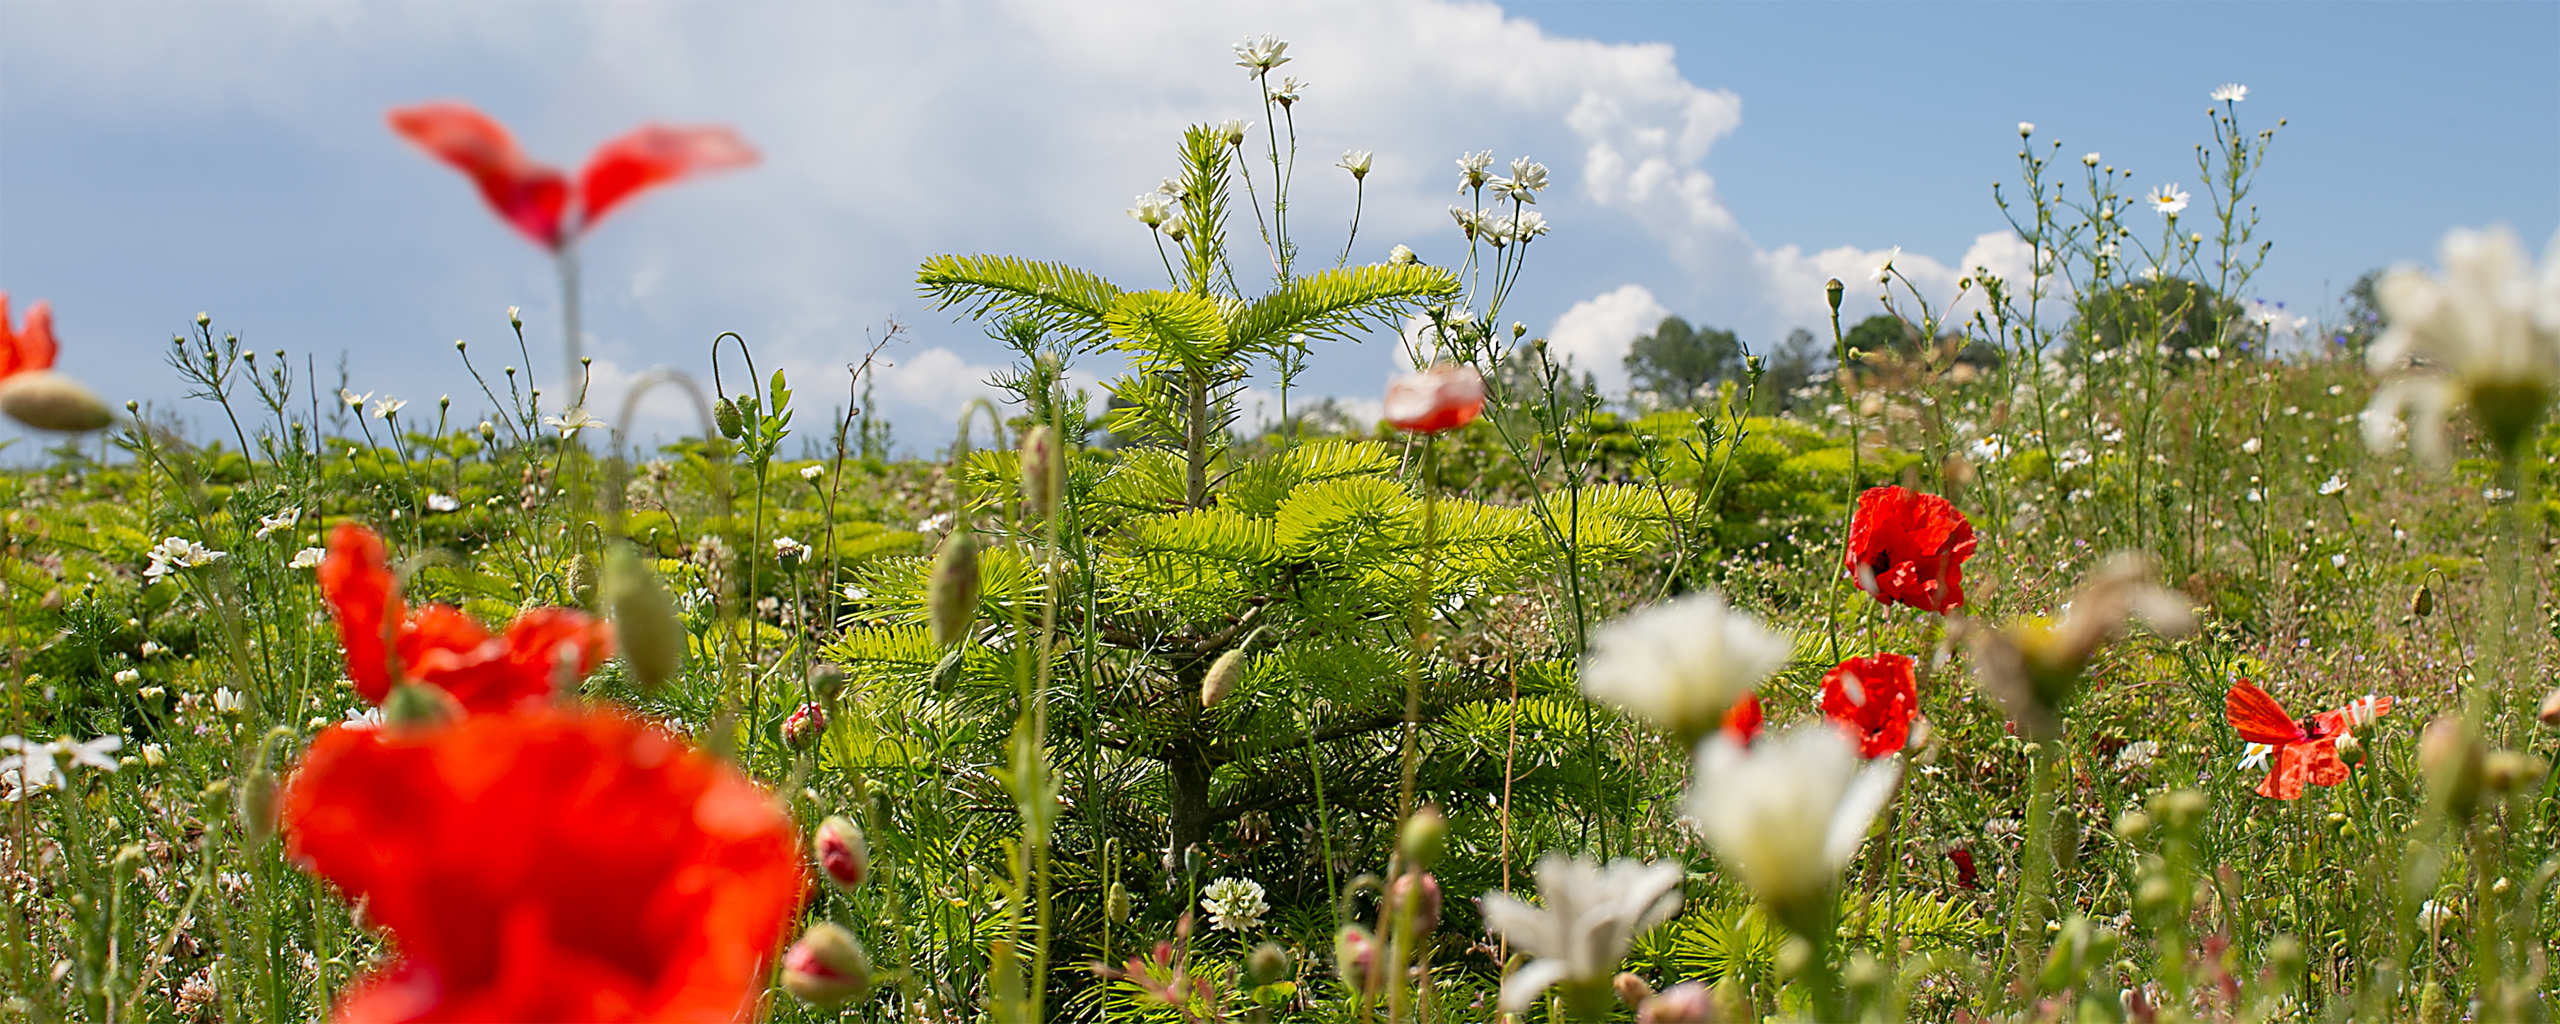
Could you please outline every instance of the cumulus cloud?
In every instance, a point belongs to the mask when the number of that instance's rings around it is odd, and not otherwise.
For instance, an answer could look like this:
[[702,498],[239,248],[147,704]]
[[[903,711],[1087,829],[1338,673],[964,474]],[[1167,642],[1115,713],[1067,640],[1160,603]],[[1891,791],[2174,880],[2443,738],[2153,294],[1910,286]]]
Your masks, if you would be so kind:
[[1547,335],[1552,356],[1569,361],[1578,372],[1589,372],[1596,378],[1604,394],[1625,392],[1629,379],[1623,363],[1635,338],[1651,333],[1671,312],[1647,288],[1638,284],[1629,284],[1575,304],[1556,320]]

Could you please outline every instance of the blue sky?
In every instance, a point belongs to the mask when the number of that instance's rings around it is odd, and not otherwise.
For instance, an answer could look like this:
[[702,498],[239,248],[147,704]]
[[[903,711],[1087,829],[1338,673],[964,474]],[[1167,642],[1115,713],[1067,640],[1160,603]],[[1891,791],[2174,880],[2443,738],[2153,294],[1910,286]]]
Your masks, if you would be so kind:
[[[766,155],[755,170],[661,190],[618,212],[588,242],[587,331],[609,407],[623,382],[658,364],[702,374],[711,336],[739,330],[814,403],[843,392],[842,363],[889,317],[913,327],[880,388],[903,438],[938,439],[1001,355],[979,328],[930,311],[913,294],[913,266],[935,252],[993,252],[1067,261],[1142,287],[1161,275],[1145,235],[1121,210],[1165,173],[1183,123],[1261,114],[1226,46],[1265,30],[1292,40],[1290,72],[1313,82],[1297,114],[1303,146],[1295,213],[1308,251],[1337,248],[1351,184],[1331,163],[1345,148],[1376,150],[1357,259],[1406,241],[1433,262],[1455,262],[1459,242],[1446,216],[1461,151],[1535,156],[1556,173],[1543,210],[1553,223],[1509,312],[1605,372],[1645,321],[1673,311],[1767,343],[1818,316],[1822,278],[1857,275],[1896,245],[1917,278],[1937,286],[2008,251],[1988,186],[2015,175],[2016,123],[2135,171],[2137,185],[2193,181],[2210,89],[2245,82],[2250,128],[2288,119],[2255,194],[2274,248],[2256,293],[2316,316],[2363,270],[2427,261],[2446,227],[2509,223],[2538,251],[2560,223],[2560,83],[2550,69],[2560,5],[1848,4],[948,5],[0,4],[0,285],[16,304],[52,300],[69,370],[107,394],[190,410],[161,353],[200,309],[259,349],[316,355],[332,388],[341,352],[354,388],[477,411],[451,342],[503,359],[506,306],[524,306],[538,372],[557,364],[557,292],[547,259],[491,218],[461,177],[419,155],[382,127],[385,108],[429,98],[468,99],[509,124],[536,157],[573,168],[595,144],[645,120],[732,123]],[[1386,343],[1321,351],[1308,381],[1315,391],[1372,401],[1391,366]]]

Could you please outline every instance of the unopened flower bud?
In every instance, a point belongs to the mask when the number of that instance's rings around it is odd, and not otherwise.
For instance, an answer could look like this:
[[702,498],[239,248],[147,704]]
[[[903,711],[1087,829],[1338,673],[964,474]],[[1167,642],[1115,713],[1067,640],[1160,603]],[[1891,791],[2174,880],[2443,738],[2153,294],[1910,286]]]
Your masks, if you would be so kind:
[[466,339],[458,339],[453,343],[458,352],[463,352],[467,351],[467,343]]
[[1427,934],[1435,930],[1439,924],[1443,902],[1442,890],[1435,876],[1427,872],[1408,872],[1396,878],[1388,888],[1387,903],[1401,914],[1408,897],[1412,900],[1410,926],[1414,935]]
[[2409,606],[2412,616],[2421,618],[2428,617],[2434,609],[2435,603],[2434,595],[2430,586],[2422,583],[2413,596]]
[[522,325],[521,312],[520,307],[510,306],[507,312],[508,318],[512,326],[520,329]]
[[1107,919],[1116,924],[1127,924],[1132,914],[1131,899],[1124,885],[1115,881],[1107,889],[1104,902],[1104,911]]
[[831,1009],[845,1005],[869,991],[872,966],[858,940],[849,930],[830,921],[812,925],[785,955],[783,963],[783,987],[795,997],[816,1007]]
[[827,729],[827,720],[823,707],[814,701],[802,705],[791,714],[781,728],[781,736],[786,747],[795,751],[806,751],[815,746]]
[[1204,708],[1213,707],[1233,691],[1243,672],[1245,652],[1241,646],[1227,651],[1214,661],[1202,681],[1200,692],[1201,703]]
[[0,386],[0,411],[28,426],[44,430],[64,432],[84,432],[100,429],[112,422],[112,414],[97,395],[81,383],[65,375],[47,369],[11,374]]
[[841,666],[824,661],[812,666],[808,675],[808,691],[819,701],[831,701],[842,692],[846,684],[847,674]]
[[1613,979],[1612,987],[1618,999],[1632,1009],[1640,1006],[1655,994],[1653,987],[1640,976],[1632,972],[1621,972]]
[[830,816],[823,820],[813,835],[813,854],[822,872],[839,886],[850,890],[860,885],[868,876],[868,856],[866,839],[859,827],[843,816]]
[[598,569],[593,558],[583,552],[572,556],[563,569],[563,584],[573,601],[582,606],[589,606],[593,604],[598,578]]
[[201,311],[195,316],[194,323],[200,328],[204,328],[209,327],[210,319],[209,313]]
[[2538,720],[2547,727],[2560,728],[2560,689],[2554,689],[2545,696],[2540,705],[2537,716]]
[[484,420],[478,426],[477,430],[479,435],[484,443],[494,442],[496,434],[496,429],[490,421]]
[[1713,991],[1701,982],[1682,982],[1647,999],[1637,1010],[1637,1024],[1707,1024],[1712,1021],[1735,1018],[1719,1013]]
[[1033,515],[1045,515],[1054,509],[1058,498],[1058,482],[1060,474],[1059,440],[1055,430],[1043,423],[1023,433],[1019,453],[1022,495],[1026,511]]
[[1408,866],[1413,870],[1428,871],[1436,865],[1446,848],[1447,820],[1436,807],[1426,805],[1415,810],[1402,826],[1399,836],[1399,850]]
[[1524,322],[1515,321],[1511,328],[1512,334],[1515,340],[1525,336],[1528,329]]
[[249,772],[237,791],[239,821],[250,846],[259,846],[271,839],[276,831],[278,783],[275,773],[261,763]]
[[948,646],[962,640],[973,622],[980,595],[979,544],[971,531],[963,524],[946,538],[933,563],[927,589],[927,604],[933,636],[937,645]]
[[1290,978],[1293,974],[1293,964],[1288,951],[1277,943],[1266,941],[1257,945],[1247,958],[1246,965],[1247,976],[1255,986],[1265,986]]
[[2448,813],[2459,819],[2467,820],[2476,808],[2483,781],[2485,755],[2475,730],[2457,715],[2444,715],[2430,722],[2420,737],[2418,754],[2421,770],[2432,796]]
[[1336,969],[1343,983],[1362,996],[1367,996],[1383,988],[1384,978],[1380,976],[1379,943],[1375,935],[1365,928],[1355,924],[1342,927],[1337,934],[1335,944]]
[[2367,752],[2364,743],[2352,732],[2344,732],[2338,739],[2335,745],[2335,751],[2341,763],[2350,768],[2360,767],[2366,759]]
[[724,437],[735,440],[744,436],[744,426],[741,414],[736,404],[730,399],[722,398],[713,405],[713,418],[715,426]]
[[644,686],[653,688],[674,677],[680,668],[689,642],[673,601],[654,571],[644,563],[636,549],[618,543],[608,555],[599,593],[612,619],[625,664]]

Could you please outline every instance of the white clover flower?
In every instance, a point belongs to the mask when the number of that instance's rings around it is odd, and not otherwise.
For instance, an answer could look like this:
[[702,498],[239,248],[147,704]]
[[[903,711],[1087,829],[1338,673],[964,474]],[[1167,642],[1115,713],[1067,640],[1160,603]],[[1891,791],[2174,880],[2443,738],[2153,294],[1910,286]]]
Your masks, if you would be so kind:
[[429,512],[442,513],[456,512],[460,506],[458,500],[455,496],[441,493],[429,493],[425,503]]
[[1170,197],[1160,192],[1139,195],[1133,201],[1134,205],[1126,211],[1129,216],[1151,229],[1157,228],[1170,218],[1172,201]]
[[2442,427],[2453,405],[2470,403],[2498,438],[2521,438],[2539,421],[2560,379],[2560,235],[2537,276],[2512,232],[2496,227],[2486,231],[2454,229],[2441,244],[2442,280],[2413,268],[2395,269],[2380,280],[2375,293],[2388,327],[2367,354],[2372,370],[2391,375],[2370,401],[2364,434],[2369,446],[2382,451],[2395,440],[2397,422],[2403,411],[2413,411],[2411,442],[2423,458],[2440,463],[2446,456]]
[[1868,827],[1893,790],[1899,774],[1899,758],[1866,761],[1838,728],[1822,723],[1806,723],[1758,740],[1746,751],[1728,736],[1712,735],[1698,749],[1687,808],[1697,830],[1758,896],[1784,915],[1791,908],[1804,908],[1825,897],[1865,839]]
[[260,517],[258,527],[253,534],[256,538],[263,539],[273,533],[292,528],[297,525],[302,514],[302,509],[297,505],[280,510],[272,515]]
[[1411,266],[1418,263],[1418,256],[1409,246],[1402,244],[1397,244],[1390,251],[1387,263],[1396,266]]
[[1681,904],[1680,886],[1686,874],[1681,862],[1668,860],[1646,863],[1623,857],[1603,867],[1598,862],[1549,852],[1535,866],[1537,889],[1543,906],[1534,906],[1505,892],[1486,893],[1480,901],[1485,925],[1534,958],[1509,976],[1500,988],[1499,1007],[1506,1012],[1524,1012],[1549,988],[1561,983],[1578,992],[1572,1001],[1587,1004],[1606,992],[1634,939],[1675,915]]
[[1458,191],[1463,192],[1469,189],[1483,186],[1488,179],[1486,171],[1492,164],[1492,155],[1490,150],[1473,153],[1464,153],[1456,162],[1462,173],[1462,183]]
[[306,547],[299,550],[285,566],[291,569],[316,569],[327,556],[326,548],[316,547]]
[[1771,630],[1750,614],[1729,608],[1716,591],[1701,591],[1615,619],[1594,631],[1581,671],[1581,688],[1590,698],[1624,708],[1674,735],[1685,745],[1720,725],[1726,710],[1784,665],[1792,652],[1792,641],[1783,633]]
[[2248,86],[2235,83],[2227,83],[2213,90],[2210,96],[2211,101],[2234,103],[2245,101],[2248,91]]
[[2257,454],[2262,448],[2261,439],[2253,436],[2243,441],[2240,447],[2243,453],[2253,455]]
[[2318,487],[2318,494],[2322,496],[2332,496],[2348,490],[2348,485],[2339,474],[2334,473]]
[[1222,876],[1203,890],[1202,909],[1208,913],[1213,928],[1239,933],[1250,931],[1261,927],[1263,915],[1269,911],[1264,888],[1253,880]]
[[227,552],[215,551],[183,538],[169,537],[146,552],[150,560],[144,574],[147,580],[153,582],[180,569],[202,567],[227,556]]
[[2156,188],[2148,194],[2147,199],[2157,213],[2173,216],[2186,208],[2191,198],[2189,194],[2174,184],[2168,184]]
[[2155,759],[2159,750],[2159,745],[2156,741],[2142,740],[2130,743],[2118,751],[2113,763],[2114,768],[2118,771],[2129,771],[2148,767]]
[[1335,165],[1347,170],[1356,180],[1362,180],[1371,169],[1373,160],[1373,151],[1357,150],[1344,152],[1342,159]]
[[813,482],[819,479],[825,473],[825,466],[814,464],[800,469],[799,474],[803,480]]
[[559,416],[547,416],[543,418],[543,423],[560,431],[563,440],[573,439],[580,430],[592,427],[603,427],[604,423],[590,414],[584,407],[571,408],[566,414]]
[[1267,33],[1234,45],[1233,49],[1238,58],[1237,65],[1246,69],[1249,75],[1259,75],[1291,60],[1284,54],[1289,43]]
[[143,678],[137,669],[126,668],[113,673],[113,679],[117,684],[129,685],[137,683]]
[[371,415],[378,419],[388,420],[407,404],[407,401],[387,396],[373,404]]

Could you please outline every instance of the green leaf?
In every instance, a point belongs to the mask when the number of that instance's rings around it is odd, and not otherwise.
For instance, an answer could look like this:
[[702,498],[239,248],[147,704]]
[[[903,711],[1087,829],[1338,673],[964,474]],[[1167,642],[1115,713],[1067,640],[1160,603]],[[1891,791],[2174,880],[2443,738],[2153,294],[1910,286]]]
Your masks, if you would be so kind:
[[1111,335],[1121,340],[1121,349],[1146,353],[1195,371],[1206,371],[1229,357],[1228,332],[1217,303],[1205,297],[1161,290],[1124,294],[1115,301],[1105,321]]
[[1081,349],[1097,345],[1108,333],[1104,321],[1122,291],[1099,275],[1064,265],[1005,256],[938,256],[927,259],[919,268],[918,282],[924,295],[936,302],[936,309],[959,309],[970,318],[983,319],[992,315],[1024,318],[1046,330],[1066,335]]

